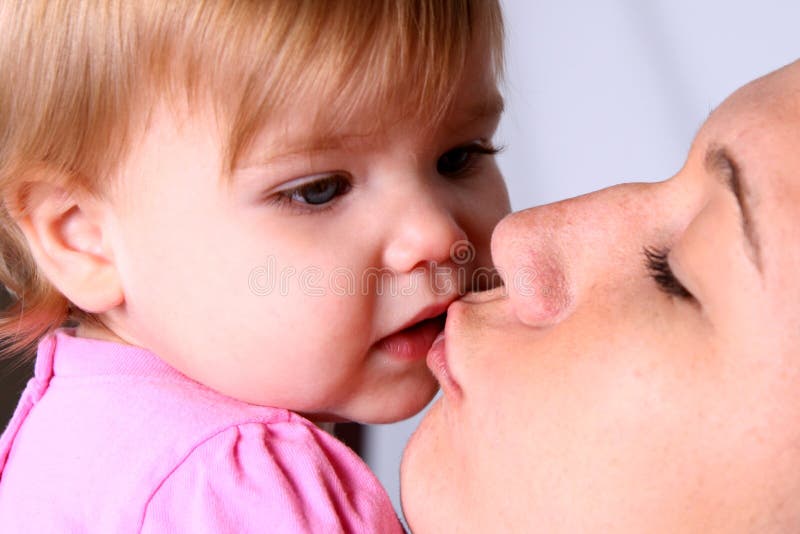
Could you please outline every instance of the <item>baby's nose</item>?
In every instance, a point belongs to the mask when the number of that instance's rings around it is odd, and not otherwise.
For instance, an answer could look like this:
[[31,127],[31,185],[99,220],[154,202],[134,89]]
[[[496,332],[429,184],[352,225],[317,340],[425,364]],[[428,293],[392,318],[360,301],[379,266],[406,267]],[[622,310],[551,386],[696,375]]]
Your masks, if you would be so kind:
[[401,208],[393,226],[392,237],[384,252],[384,262],[390,268],[400,272],[410,272],[419,265],[438,264],[451,264],[454,248],[460,243],[467,243],[467,235],[448,208],[436,198],[426,198]]
[[492,255],[494,263],[503,279],[513,308],[520,321],[534,327],[548,326],[561,320],[569,308],[571,300],[569,287],[564,268],[564,256],[554,236],[554,228],[548,225],[549,217],[542,217],[542,208],[534,208],[509,215],[498,224],[492,236]]

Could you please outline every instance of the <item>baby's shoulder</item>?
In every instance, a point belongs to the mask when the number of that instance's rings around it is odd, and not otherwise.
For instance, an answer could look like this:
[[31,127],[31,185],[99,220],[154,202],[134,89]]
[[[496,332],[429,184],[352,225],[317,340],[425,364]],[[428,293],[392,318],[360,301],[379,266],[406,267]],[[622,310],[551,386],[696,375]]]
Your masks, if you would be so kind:
[[275,532],[399,532],[399,524],[387,495],[365,464],[346,446],[301,417],[290,413],[284,421],[242,421],[222,427],[196,444],[173,468],[154,492],[146,508],[143,532],[196,531],[202,525],[207,530],[211,524],[226,532],[255,532],[267,525]]
[[183,383],[178,390],[158,395],[161,410],[171,413],[172,437],[161,445],[163,479],[156,484],[145,508],[143,532],[193,531],[238,532],[261,532],[266,524],[271,532],[399,532],[399,524],[387,494],[363,461],[345,445],[300,415],[284,409],[252,405],[228,398],[201,387],[188,387]]

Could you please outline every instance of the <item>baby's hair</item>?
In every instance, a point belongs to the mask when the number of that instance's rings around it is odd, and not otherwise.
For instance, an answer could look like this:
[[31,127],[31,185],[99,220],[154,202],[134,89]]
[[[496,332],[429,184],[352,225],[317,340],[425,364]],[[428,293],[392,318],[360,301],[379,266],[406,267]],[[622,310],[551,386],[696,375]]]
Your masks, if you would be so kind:
[[300,99],[319,103],[317,124],[331,132],[365,109],[380,117],[385,110],[402,110],[405,116],[433,124],[446,112],[473,43],[481,42],[497,78],[502,70],[503,27],[498,0],[29,0],[1,2],[0,8],[0,229],[0,280],[14,297],[12,305],[0,314],[0,352],[31,355],[39,338],[68,322],[98,320],[74,306],[41,274],[15,221],[25,215],[26,185],[43,180],[68,190],[103,196],[113,184],[113,178],[129,149],[147,128],[148,119],[158,103],[186,102],[192,110],[200,104],[211,104],[220,125],[225,167],[219,173],[228,176],[270,117]]

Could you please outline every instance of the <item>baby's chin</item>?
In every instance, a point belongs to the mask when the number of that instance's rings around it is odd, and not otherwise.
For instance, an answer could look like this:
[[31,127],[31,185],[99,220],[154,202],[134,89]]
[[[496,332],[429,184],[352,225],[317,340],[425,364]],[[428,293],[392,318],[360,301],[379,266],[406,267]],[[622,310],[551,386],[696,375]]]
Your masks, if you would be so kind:
[[400,392],[393,394],[386,392],[377,398],[373,395],[363,395],[354,397],[347,405],[335,410],[314,412],[298,412],[304,417],[316,423],[331,423],[354,422],[365,424],[383,424],[399,422],[412,417],[420,412],[429,404],[436,394],[439,388],[438,383],[425,368],[425,376],[418,378],[404,387],[399,387]]

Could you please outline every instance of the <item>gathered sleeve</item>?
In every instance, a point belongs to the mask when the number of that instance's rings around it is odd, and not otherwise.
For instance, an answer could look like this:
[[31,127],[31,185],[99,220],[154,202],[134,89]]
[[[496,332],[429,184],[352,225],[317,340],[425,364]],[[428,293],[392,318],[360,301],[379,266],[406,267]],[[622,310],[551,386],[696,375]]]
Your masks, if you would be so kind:
[[185,532],[214,534],[267,532],[282,533],[318,532],[325,533],[392,533],[403,532],[386,493],[364,463],[347,447],[312,425],[289,421],[269,424],[259,422],[240,424],[223,429],[199,443],[164,477],[163,481],[153,492],[144,512],[141,533]]

